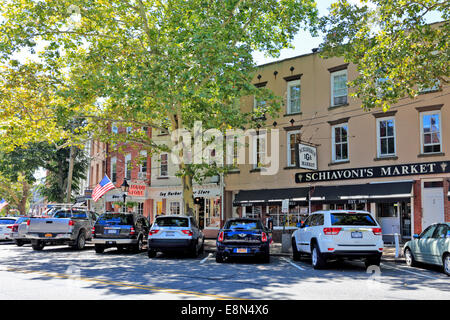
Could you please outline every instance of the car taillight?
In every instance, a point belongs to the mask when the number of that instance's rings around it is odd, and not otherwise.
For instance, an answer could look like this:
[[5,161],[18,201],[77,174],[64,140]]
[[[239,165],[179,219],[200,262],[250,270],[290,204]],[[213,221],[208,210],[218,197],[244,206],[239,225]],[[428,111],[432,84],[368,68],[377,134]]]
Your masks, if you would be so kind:
[[150,230],[149,232],[149,236],[151,236],[159,232],[159,230],[155,229],[154,230]]
[[75,224],[76,223],[72,220],[69,220],[68,226],[69,225],[70,226],[74,226]]
[[261,241],[263,242],[267,242],[268,240],[267,236],[265,232],[262,232],[261,237]]
[[130,235],[134,235],[135,234],[135,230],[132,226],[130,230]]
[[92,235],[95,235],[95,227],[93,227],[92,230]]
[[376,235],[381,235],[382,233],[382,229],[380,228],[373,228],[372,230],[375,236]]
[[7,226],[8,229],[12,229],[14,227],[12,226]]
[[194,233],[190,230],[181,230],[182,232],[183,233],[189,236],[192,236],[193,234]]
[[224,238],[224,232],[223,231],[219,233],[218,240],[216,241],[223,242]]
[[27,226],[30,226],[30,220],[31,219],[27,220]]
[[339,228],[334,227],[330,228],[324,228],[323,231],[325,235],[336,235],[340,233],[338,232],[340,232],[342,228]]
[[12,226],[12,230],[13,232],[17,232],[18,230],[18,225],[16,224]]

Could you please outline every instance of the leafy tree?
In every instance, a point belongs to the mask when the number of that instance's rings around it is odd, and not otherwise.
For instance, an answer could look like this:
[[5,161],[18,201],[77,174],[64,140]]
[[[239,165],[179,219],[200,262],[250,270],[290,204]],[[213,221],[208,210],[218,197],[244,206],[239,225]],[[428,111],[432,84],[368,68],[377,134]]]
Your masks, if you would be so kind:
[[[323,57],[338,56],[357,65],[359,76],[348,84],[355,89],[354,95],[362,100],[362,105],[365,109],[380,108],[386,110],[401,98],[408,96],[412,98],[416,96],[421,88],[430,88],[442,86],[448,83],[449,71],[449,20],[450,6],[448,1],[442,0],[361,0],[361,5],[352,4],[347,0],[340,0],[332,4],[330,14],[322,20],[322,29],[326,34],[325,40],[321,47]],[[431,12],[439,14],[444,21],[438,24],[427,24],[426,19]]]
[[[0,51],[5,59],[10,59],[11,55],[23,48],[34,49],[39,39],[48,42],[40,56],[49,74],[64,67],[68,78],[64,80],[63,96],[71,102],[67,110],[69,114],[85,118],[89,123],[83,130],[102,140],[116,143],[120,152],[123,142],[133,142],[146,148],[151,152],[167,151],[167,146],[159,146],[139,131],[123,136],[110,133],[111,124],[138,127],[144,126],[172,131],[192,128],[195,121],[202,121],[204,129],[215,128],[220,130],[253,126],[255,113],[240,113],[240,99],[251,94],[268,102],[263,110],[257,110],[257,114],[275,115],[279,109],[280,99],[267,90],[259,90],[252,84],[255,68],[251,52],[256,49],[276,57],[282,48],[289,47],[293,37],[300,28],[314,27],[318,19],[314,0],[269,0],[261,1],[239,0],[137,0],[131,1],[113,0],[109,1],[99,0],[11,0],[0,5],[4,21],[0,26]],[[181,161],[178,174],[183,184],[184,212],[191,213],[193,209],[193,178],[220,171],[208,165],[193,165]],[[180,158],[187,156],[180,151]]]

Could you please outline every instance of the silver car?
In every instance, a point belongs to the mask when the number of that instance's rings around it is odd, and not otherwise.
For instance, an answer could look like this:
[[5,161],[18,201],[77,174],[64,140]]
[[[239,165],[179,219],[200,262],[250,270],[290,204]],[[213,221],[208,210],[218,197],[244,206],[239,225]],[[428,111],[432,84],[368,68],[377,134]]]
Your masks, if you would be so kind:
[[17,219],[18,221],[18,217],[0,217],[0,240],[11,240],[12,238],[12,230],[13,226],[16,222]]
[[419,262],[436,265],[443,267],[443,271],[450,277],[450,223],[437,223],[428,227],[419,235],[415,234],[412,240],[407,242],[404,246],[404,254],[407,266],[415,266]]
[[204,248],[204,235],[198,227],[193,217],[177,215],[169,215],[165,216],[160,216],[156,218],[149,232],[148,241],[148,257],[152,258],[156,256],[157,252],[182,251],[189,253],[193,257],[197,257],[199,253],[202,253]]

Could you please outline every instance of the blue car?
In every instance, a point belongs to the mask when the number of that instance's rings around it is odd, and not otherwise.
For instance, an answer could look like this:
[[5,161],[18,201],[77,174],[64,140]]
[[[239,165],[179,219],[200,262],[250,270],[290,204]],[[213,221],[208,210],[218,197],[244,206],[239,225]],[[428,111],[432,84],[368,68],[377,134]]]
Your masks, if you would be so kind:
[[216,243],[216,262],[221,263],[226,259],[233,257],[241,257],[246,256],[257,257],[266,263],[270,262],[270,251],[269,253],[271,239],[268,232],[263,225],[260,220],[247,218],[232,218],[234,219],[227,220],[222,230],[220,230]]

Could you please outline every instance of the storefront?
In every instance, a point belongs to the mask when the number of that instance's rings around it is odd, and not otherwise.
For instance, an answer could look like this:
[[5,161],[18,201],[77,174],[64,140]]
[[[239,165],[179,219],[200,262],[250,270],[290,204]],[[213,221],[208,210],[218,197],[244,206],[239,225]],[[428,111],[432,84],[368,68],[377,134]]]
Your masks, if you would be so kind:
[[[195,216],[197,217],[199,226],[203,231],[206,237],[211,238],[215,238],[220,230],[222,217],[222,202],[221,191],[217,184],[210,184],[212,185],[194,186],[194,204]],[[181,186],[175,186],[173,187],[152,187],[149,196],[153,203],[153,217],[160,215],[169,214],[173,215],[184,214],[183,209],[183,203],[182,190]]]
[[[128,192],[125,193],[118,188],[108,191],[104,197],[107,204],[107,208],[109,208],[109,211],[132,211],[143,215],[149,218],[149,188],[144,184],[130,183],[129,187]],[[124,195],[126,196],[124,199]]]

